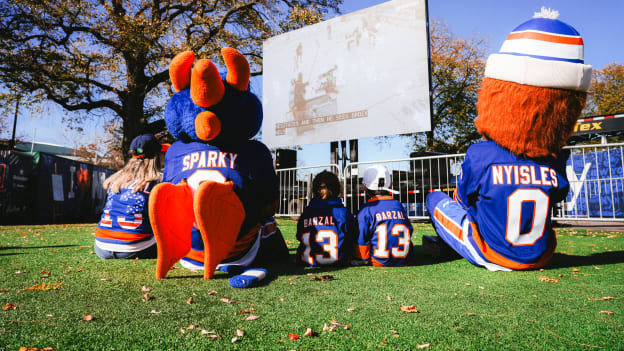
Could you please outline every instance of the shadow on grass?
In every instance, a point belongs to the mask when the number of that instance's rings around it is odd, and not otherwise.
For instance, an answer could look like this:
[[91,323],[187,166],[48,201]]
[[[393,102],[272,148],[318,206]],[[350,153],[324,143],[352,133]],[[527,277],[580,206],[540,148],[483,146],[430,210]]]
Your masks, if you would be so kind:
[[[5,250],[18,250],[31,249],[52,248],[59,248],[74,247],[79,245],[51,245],[49,246],[18,246],[0,247],[0,251]],[[26,254],[26,252],[15,252],[11,253],[0,253],[0,256],[19,255]]]
[[17,249],[31,249],[50,248],[56,248],[73,247],[80,246],[78,245],[52,245],[48,246],[14,246],[4,247],[0,247],[0,250]]
[[553,257],[546,266],[546,268],[562,268],[569,267],[588,266],[610,264],[624,263],[624,251],[612,251],[610,252],[604,252],[587,255],[571,255],[559,253],[555,253]]

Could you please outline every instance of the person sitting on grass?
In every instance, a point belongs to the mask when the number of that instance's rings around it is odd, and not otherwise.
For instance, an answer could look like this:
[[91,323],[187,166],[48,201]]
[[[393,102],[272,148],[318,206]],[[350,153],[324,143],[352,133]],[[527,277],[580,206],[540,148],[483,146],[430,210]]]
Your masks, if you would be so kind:
[[364,170],[362,187],[366,194],[368,201],[360,210],[357,216],[357,220],[359,228],[359,235],[354,255],[356,259],[352,260],[351,265],[363,265],[371,263],[375,266],[403,266],[411,264],[414,258],[414,250],[411,240],[413,228],[401,203],[390,195],[398,192],[392,190],[392,179],[387,168],[382,165],[375,165]]
[[123,168],[105,180],[103,187],[108,191],[106,204],[95,234],[95,251],[98,256],[104,259],[156,258],[157,254],[156,240],[153,235],[148,214],[148,199],[151,189],[162,180],[161,164],[159,155],[164,148],[152,134],[142,134],[133,139],[130,146],[131,157]]
[[298,220],[296,237],[300,242],[296,256],[297,263],[309,266],[327,266],[348,264],[353,246],[355,242],[357,228],[352,214],[343,204],[340,197],[341,191],[340,181],[336,175],[328,171],[323,171],[315,176],[312,183],[313,197]]

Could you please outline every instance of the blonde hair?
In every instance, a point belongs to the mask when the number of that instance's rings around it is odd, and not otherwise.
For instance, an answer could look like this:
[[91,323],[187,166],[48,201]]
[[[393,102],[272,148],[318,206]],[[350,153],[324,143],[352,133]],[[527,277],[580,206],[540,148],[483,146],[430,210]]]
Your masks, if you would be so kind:
[[104,189],[109,190],[109,189],[116,193],[119,193],[121,188],[124,188],[143,183],[148,183],[154,181],[162,182],[162,173],[160,170],[160,164],[158,156],[153,158],[131,158],[123,168],[105,180],[103,184]]

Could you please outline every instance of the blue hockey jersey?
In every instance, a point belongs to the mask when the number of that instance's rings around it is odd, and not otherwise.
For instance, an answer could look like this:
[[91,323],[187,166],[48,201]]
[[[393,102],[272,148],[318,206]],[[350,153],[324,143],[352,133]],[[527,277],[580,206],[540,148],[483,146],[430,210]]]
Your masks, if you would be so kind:
[[300,242],[297,252],[297,262],[310,266],[344,265],[348,263],[353,249],[357,233],[357,229],[354,217],[347,208],[345,208],[340,198],[333,198],[325,200],[318,198],[312,198],[309,205],[305,208],[298,221],[296,237]]
[[357,257],[364,260],[372,259],[373,266],[402,266],[412,263],[414,256],[414,251],[411,239],[413,228],[401,203],[390,196],[370,199],[360,210],[357,217],[359,231]]
[[565,173],[566,155],[562,153],[554,157],[547,157],[540,159],[530,159],[515,155],[490,140],[470,146],[466,154],[454,199],[466,209],[471,222],[473,234],[471,238],[483,257],[492,262],[508,268],[517,269],[529,268],[540,265],[551,257],[556,246],[556,239],[551,223],[551,210],[556,203],[565,199],[569,188]]
[[111,190],[108,191],[107,200],[95,234],[95,243],[100,249],[117,252],[135,252],[140,251],[156,243],[149,219],[147,204],[150,190],[158,183],[152,182],[149,186],[146,191],[133,192],[134,184],[120,190],[120,193],[116,193]]

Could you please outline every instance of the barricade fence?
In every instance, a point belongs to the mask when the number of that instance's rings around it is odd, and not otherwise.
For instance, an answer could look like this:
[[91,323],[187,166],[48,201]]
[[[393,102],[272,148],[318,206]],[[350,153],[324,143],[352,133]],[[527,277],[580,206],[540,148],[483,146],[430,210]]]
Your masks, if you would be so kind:
[[279,169],[276,171],[279,179],[279,188],[280,200],[276,216],[299,216],[312,197],[312,181],[315,175],[323,171],[329,171],[337,175],[339,179],[342,179],[340,168],[335,164],[330,164],[326,165],[322,165],[306,167]]
[[[403,159],[351,163],[342,170],[335,164],[277,170],[280,183],[280,205],[276,215],[298,217],[312,197],[312,178],[325,169],[337,174],[343,185],[342,199],[347,207],[356,215],[362,205],[368,200],[362,188],[362,174],[365,169],[374,164],[381,164],[386,166],[392,174],[392,189],[397,192],[393,196],[402,203],[410,219],[423,220],[430,218],[425,205],[427,195],[434,191],[443,191],[451,197],[456,188],[465,154],[454,155],[432,155]],[[566,200],[554,206],[552,219],[556,221],[624,221],[624,174],[623,169],[624,143],[575,146],[568,146],[564,148],[570,155],[566,165],[566,175],[570,184],[570,189]]]

